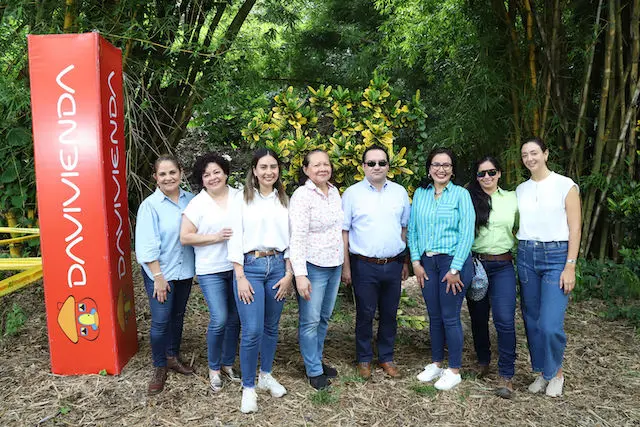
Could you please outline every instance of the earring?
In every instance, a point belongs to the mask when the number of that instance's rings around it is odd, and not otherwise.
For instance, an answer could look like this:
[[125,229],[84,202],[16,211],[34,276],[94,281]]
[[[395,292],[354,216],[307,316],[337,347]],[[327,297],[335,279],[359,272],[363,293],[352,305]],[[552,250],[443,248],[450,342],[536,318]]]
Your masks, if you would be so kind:
[[429,174],[427,175],[428,179],[432,179],[431,175]]

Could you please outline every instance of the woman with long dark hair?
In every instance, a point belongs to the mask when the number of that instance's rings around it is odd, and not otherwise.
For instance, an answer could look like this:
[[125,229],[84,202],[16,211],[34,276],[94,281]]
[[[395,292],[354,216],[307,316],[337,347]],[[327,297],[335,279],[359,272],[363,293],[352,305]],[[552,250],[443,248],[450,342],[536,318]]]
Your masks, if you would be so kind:
[[182,212],[194,196],[180,188],[182,169],[174,156],[165,154],[158,157],[154,165],[154,176],[157,186],[155,192],[145,199],[139,207],[136,220],[135,239],[135,251],[138,263],[142,266],[142,275],[150,306],[151,318],[150,338],[154,370],[152,378],[148,385],[149,395],[160,393],[164,388],[168,369],[187,375],[193,373],[193,368],[182,363],[179,357],[185,311],[195,273],[193,247],[181,245],[179,236]]
[[288,200],[280,176],[280,161],[272,150],[263,148],[255,151],[252,160],[252,166],[248,173],[243,193],[238,195],[234,203],[232,219],[232,234],[228,242],[228,259],[234,264],[234,291],[241,324],[240,358],[243,388],[241,412],[245,413],[254,412],[258,410],[255,388],[256,368],[260,356],[260,371],[257,387],[270,392],[273,397],[282,397],[287,391],[271,374],[278,338],[279,321],[286,297],[291,290],[293,275],[289,258],[289,230]]
[[[414,272],[420,285],[427,308],[430,323],[429,327],[432,346],[432,362],[417,376],[418,380],[427,382],[437,380],[434,385],[439,390],[450,390],[461,382],[460,368],[462,363],[463,333],[460,315],[462,302],[473,277],[473,266],[471,256],[471,248],[474,236],[475,213],[469,193],[466,189],[451,182],[455,172],[455,157],[448,148],[436,148],[429,154],[426,164],[428,174],[414,194],[408,231],[408,240]],[[443,369],[445,342],[448,347],[448,369]]]
[[324,363],[323,358],[324,343],[328,328],[328,323],[334,308],[340,282],[342,267],[344,260],[344,246],[342,238],[343,213],[341,199],[337,188],[331,183],[332,167],[328,154],[324,150],[316,149],[307,153],[303,160],[300,180],[301,186],[293,193],[290,203],[291,244],[290,248],[292,268],[296,277],[296,287],[298,292],[299,314],[299,344],[309,382],[316,389],[325,389],[329,384],[329,379],[337,376],[336,369]]
[[491,156],[487,156],[476,162],[474,169],[476,176],[470,183],[468,187],[476,214],[475,231],[475,238],[472,248],[473,256],[481,262],[488,276],[488,294],[480,301],[467,300],[471,319],[473,338],[481,375],[485,375],[488,371],[491,358],[489,331],[489,311],[491,310],[497,334],[498,342],[500,384],[495,391],[498,396],[508,399],[512,397],[514,391],[512,381],[515,371],[516,349],[515,318],[516,296],[516,280],[511,251],[515,243],[513,232],[518,210],[516,195],[514,191],[506,191],[499,187],[502,169],[497,159]]
[[581,235],[581,210],[578,185],[569,178],[550,171],[547,165],[549,151],[545,143],[538,138],[528,138],[521,146],[522,161],[531,174],[531,178],[517,187],[516,191],[520,216],[519,229],[516,236],[519,241],[517,262],[518,276],[520,281],[521,303],[533,371],[540,374],[528,388],[531,393],[545,392],[547,396],[557,397],[562,394],[564,382],[562,366],[566,341],[564,318],[569,299],[569,294],[575,286],[576,275],[575,270]]

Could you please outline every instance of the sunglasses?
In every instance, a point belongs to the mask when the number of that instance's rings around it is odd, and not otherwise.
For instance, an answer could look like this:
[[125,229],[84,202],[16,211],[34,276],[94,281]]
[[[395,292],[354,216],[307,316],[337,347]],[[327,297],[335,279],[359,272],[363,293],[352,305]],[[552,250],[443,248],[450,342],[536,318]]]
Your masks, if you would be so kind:
[[491,169],[489,170],[481,171],[477,172],[476,176],[479,178],[483,178],[487,173],[490,177],[493,177],[497,175],[498,171],[495,169]]
[[366,165],[370,167],[375,167],[377,163],[380,167],[384,167],[389,163],[385,160],[381,160],[377,162],[375,161],[371,161],[365,162]]

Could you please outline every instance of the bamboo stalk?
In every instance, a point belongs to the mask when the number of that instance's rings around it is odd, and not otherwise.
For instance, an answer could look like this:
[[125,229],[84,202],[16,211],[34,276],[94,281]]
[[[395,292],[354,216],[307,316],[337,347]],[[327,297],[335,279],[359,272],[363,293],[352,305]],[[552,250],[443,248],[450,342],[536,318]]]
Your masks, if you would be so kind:
[[74,15],[73,11],[74,5],[74,0],[65,0],[65,14],[63,30],[66,34],[72,32],[74,21]]
[[[621,156],[622,148],[624,144],[627,133],[629,129],[632,116],[633,109],[629,108],[626,115],[622,129],[621,129],[615,154],[611,162],[606,178],[606,184],[604,189],[601,194],[599,201],[597,205],[593,220],[590,227],[588,237],[584,251],[585,255],[588,251],[595,231],[595,225],[599,217],[600,213],[608,192],[609,186],[618,162]],[[640,94],[640,82],[637,82],[631,102],[631,104],[637,104]]]
[[[629,95],[632,96],[632,92],[638,81],[638,64],[640,53],[640,40],[639,36],[640,26],[640,0],[634,0],[632,6],[630,25],[630,53],[631,67],[630,76]],[[631,180],[636,179],[636,159],[637,155],[636,126],[631,126],[629,138],[629,151],[628,175]],[[631,113],[632,117],[637,117],[637,105],[632,103],[630,108],[633,109]]]
[[[615,5],[614,0],[608,0],[609,19],[608,28],[606,35],[604,67],[598,119],[598,131],[595,144],[594,156],[592,161],[591,174],[596,174],[600,173],[602,162],[602,157],[606,140],[605,136],[608,100],[612,71],[613,46],[615,39],[616,18],[615,13]],[[590,189],[583,206],[583,235],[581,245],[585,254],[587,254],[593,237],[589,231],[593,229],[594,225],[597,221],[597,215],[592,216],[592,212],[596,199],[597,188]]]
[[577,161],[577,153],[581,152],[580,147],[585,139],[583,130],[587,104],[589,100],[588,96],[589,92],[591,76],[592,73],[596,46],[600,31],[600,25],[599,25],[603,0],[599,0],[594,28],[593,41],[589,50],[589,59],[584,81],[578,117],[575,130],[574,141],[572,148],[570,164],[569,168],[573,171],[575,176],[580,176],[582,160]]
[[530,77],[530,82],[532,91],[533,105],[533,126],[532,130],[534,135],[538,136],[540,132],[540,116],[537,103],[537,72],[536,65],[535,44],[533,38],[533,22],[534,20],[530,0],[524,0],[524,5],[526,13],[526,33],[528,45],[528,61]]

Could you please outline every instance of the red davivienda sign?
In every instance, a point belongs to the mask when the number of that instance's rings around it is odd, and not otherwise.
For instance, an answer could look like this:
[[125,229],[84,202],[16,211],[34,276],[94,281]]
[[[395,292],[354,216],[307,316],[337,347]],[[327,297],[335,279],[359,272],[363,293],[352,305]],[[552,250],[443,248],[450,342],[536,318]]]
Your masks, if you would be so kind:
[[110,374],[119,374],[137,349],[137,341],[130,256],[130,240],[126,181],[121,52],[96,33],[55,35],[32,35],[28,36],[36,179],[46,307],[52,373],[69,375],[97,373],[103,370]]

